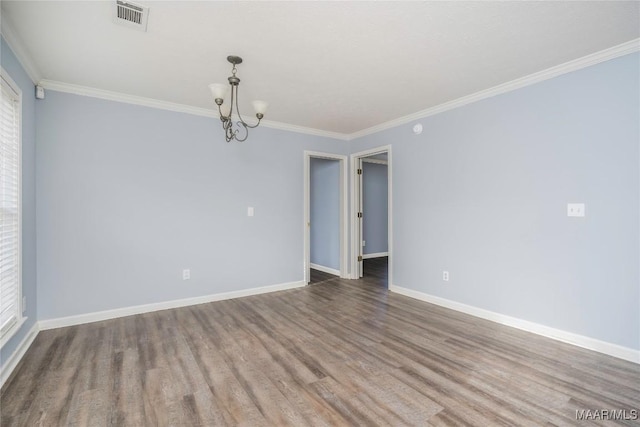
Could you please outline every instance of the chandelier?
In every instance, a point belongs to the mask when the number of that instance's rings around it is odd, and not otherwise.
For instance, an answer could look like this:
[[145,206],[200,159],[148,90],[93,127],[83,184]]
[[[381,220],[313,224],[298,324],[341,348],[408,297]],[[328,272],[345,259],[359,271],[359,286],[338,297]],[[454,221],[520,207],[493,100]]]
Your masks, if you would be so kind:
[[[258,121],[255,125],[250,125],[245,122],[241,116],[238,104],[238,88],[240,80],[236,75],[237,70],[235,66],[243,62],[242,58],[237,56],[228,56],[227,60],[233,65],[232,70],[232,74],[228,79],[229,85],[218,83],[210,84],[209,87],[212,93],[219,112],[220,118],[227,142],[234,140],[241,142],[246,140],[248,136],[248,129],[257,127],[264,115],[268,106],[268,102],[256,100],[252,102]],[[230,100],[228,104],[224,104],[225,98],[230,91]],[[234,123],[234,109],[238,120]]]

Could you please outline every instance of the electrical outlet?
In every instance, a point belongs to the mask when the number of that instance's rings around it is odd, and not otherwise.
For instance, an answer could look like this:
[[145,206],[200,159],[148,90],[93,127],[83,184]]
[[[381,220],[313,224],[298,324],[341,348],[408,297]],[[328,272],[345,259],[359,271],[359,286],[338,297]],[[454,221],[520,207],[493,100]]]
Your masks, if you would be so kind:
[[583,203],[568,203],[567,206],[567,216],[570,217],[584,217],[585,215],[585,204]]
[[442,277],[443,281],[449,281],[449,272],[447,271],[443,271]]
[[190,269],[184,269],[182,273],[183,280],[189,280],[190,278]]

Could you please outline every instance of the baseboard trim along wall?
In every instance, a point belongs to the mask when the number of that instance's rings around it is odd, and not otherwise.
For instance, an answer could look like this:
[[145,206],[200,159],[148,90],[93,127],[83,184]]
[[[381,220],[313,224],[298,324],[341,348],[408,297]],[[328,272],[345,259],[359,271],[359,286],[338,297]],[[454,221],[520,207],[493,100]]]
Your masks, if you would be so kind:
[[373,258],[386,257],[389,255],[388,252],[378,252],[380,253],[363,254],[362,257],[364,259],[369,259]]
[[2,387],[20,361],[35,339],[39,331],[39,324],[37,321],[29,331],[12,354],[2,364],[0,371],[0,387]]
[[39,323],[40,330],[45,330],[76,325],[111,319],[144,313],[187,306],[243,297],[303,287],[307,285],[304,281],[295,281],[286,283],[235,291],[214,294],[202,296],[169,301],[121,308],[52,319],[42,320]]
[[395,285],[389,285],[389,291],[464,313],[501,324],[529,332],[587,349],[595,351],[632,362],[640,364],[640,351],[626,347],[543,325],[472,306]]
[[332,268],[312,263],[310,263],[310,268],[314,269],[330,274],[338,276],[340,276],[340,271]]

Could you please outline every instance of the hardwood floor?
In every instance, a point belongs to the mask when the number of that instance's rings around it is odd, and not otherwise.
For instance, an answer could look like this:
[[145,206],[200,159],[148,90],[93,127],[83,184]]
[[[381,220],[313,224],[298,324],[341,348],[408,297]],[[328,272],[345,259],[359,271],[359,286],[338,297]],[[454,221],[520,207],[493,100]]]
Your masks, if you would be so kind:
[[[387,288],[388,272],[388,257],[380,257],[378,258],[372,258],[363,260],[363,279],[368,279],[368,283],[371,285],[377,285]],[[329,280],[334,280],[340,278],[335,275],[311,268],[310,271],[310,284],[317,284]]]
[[377,285],[388,289],[387,280],[388,282],[388,257],[381,257],[377,258],[363,259],[363,279],[367,279],[368,283]]
[[311,270],[310,268],[310,279],[309,284],[316,284],[329,280],[331,280],[339,278],[338,276],[331,274],[318,270],[312,268]]
[[[169,310],[41,332],[0,393],[1,426],[34,426],[173,425],[177,426],[260,425],[328,426],[345,425],[475,425],[479,426],[612,425],[602,421],[575,421],[578,410],[640,410],[640,366],[388,292],[384,268],[380,265],[361,280],[351,281],[334,278],[304,288]],[[638,420],[621,420],[621,424],[638,425]]]

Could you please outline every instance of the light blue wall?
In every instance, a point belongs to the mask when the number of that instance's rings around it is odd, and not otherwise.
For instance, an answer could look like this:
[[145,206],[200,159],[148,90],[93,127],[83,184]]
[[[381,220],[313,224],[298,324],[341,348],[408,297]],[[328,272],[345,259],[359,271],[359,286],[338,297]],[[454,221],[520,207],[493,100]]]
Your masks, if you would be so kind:
[[0,47],[0,60],[3,67],[22,91],[22,286],[23,296],[27,297],[27,308],[23,315],[28,316],[27,320],[13,338],[6,343],[0,350],[0,360],[3,362],[13,353],[35,323],[37,319],[36,264],[36,203],[35,176],[36,172],[35,147],[36,141],[34,84],[29,77],[3,38]]
[[[413,122],[352,141],[352,152],[388,144],[393,145],[393,225],[394,271],[393,284],[634,349],[640,349],[639,199],[640,123],[639,54],[635,53],[421,120],[425,131],[419,136],[411,134]],[[567,218],[567,202],[586,202],[586,218]],[[450,282],[441,281],[443,269],[451,273]]]
[[[244,144],[225,144],[217,120],[49,91],[46,100],[34,102],[32,82],[2,39],[1,62],[23,91],[23,291],[28,300],[28,322],[0,352],[4,361],[37,320],[302,280],[303,150],[313,150],[345,154],[388,144],[393,144],[394,284],[527,320],[640,350],[640,196],[639,54],[633,54],[422,120],[425,132],[414,137],[409,124],[355,140],[351,143],[258,127]],[[586,202],[587,218],[566,218],[566,202]],[[192,269],[192,280],[181,281],[182,268]],[[441,282],[441,271],[450,270],[451,282]],[[246,206],[255,206],[256,217],[246,217]],[[36,256],[36,197],[38,242]]]
[[[56,92],[48,90],[46,99],[38,104],[37,196],[39,320],[303,280],[303,150],[346,153],[349,145],[341,141],[260,127],[254,130],[244,143],[225,143],[219,120]],[[182,281],[182,271],[191,268],[191,280]],[[248,206],[255,207],[255,217],[247,217]]]
[[388,194],[387,165],[373,163],[363,162],[363,238],[366,244],[363,248],[363,254],[368,254],[383,253],[388,251]]
[[340,161],[334,160],[311,158],[310,163],[310,259],[311,263],[337,270],[340,270]]

